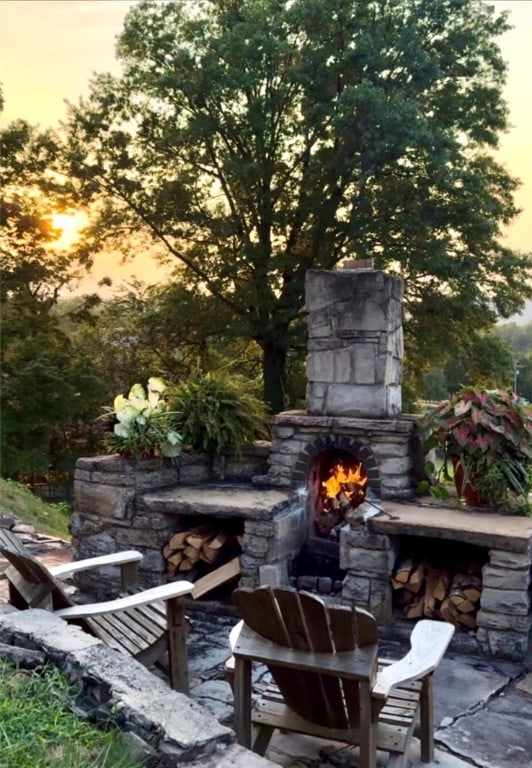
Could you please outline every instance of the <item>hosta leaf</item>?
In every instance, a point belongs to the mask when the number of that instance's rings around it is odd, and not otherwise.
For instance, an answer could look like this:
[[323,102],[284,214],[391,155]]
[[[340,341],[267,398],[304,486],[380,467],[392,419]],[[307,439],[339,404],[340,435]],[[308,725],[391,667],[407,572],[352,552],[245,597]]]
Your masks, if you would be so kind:
[[167,442],[174,446],[179,445],[181,445],[182,439],[181,435],[178,433],[174,431],[170,431],[167,435]]
[[116,416],[120,422],[124,423],[129,424],[133,422],[137,419],[139,413],[137,409],[126,401],[126,405],[116,411]]
[[146,394],[144,388],[141,384],[137,383],[131,387],[128,397],[130,401],[134,399],[142,400],[146,400]]
[[129,404],[128,400],[121,394],[120,394],[115,397],[113,405],[113,409],[116,413],[117,412],[125,407]]
[[126,438],[130,437],[130,429],[127,423],[119,423],[114,425],[114,431],[115,435],[122,438]]
[[148,380],[148,391],[151,392],[158,393],[159,395],[163,394],[166,390],[167,386],[164,381],[160,378],[156,377],[150,377]]

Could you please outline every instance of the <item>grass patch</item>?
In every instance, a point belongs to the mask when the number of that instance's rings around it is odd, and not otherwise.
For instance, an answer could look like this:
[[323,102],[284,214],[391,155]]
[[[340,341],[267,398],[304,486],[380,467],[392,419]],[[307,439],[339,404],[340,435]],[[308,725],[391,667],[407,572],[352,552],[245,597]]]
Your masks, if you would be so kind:
[[33,525],[40,531],[68,540],[70,536],[68,528],[71,508],[69,502],[46,503],[32,493],[29,489],[17,482],[10,480],[0,479],[0,513],[14,515],[25,523]]
[[0,768],[20,768],[25,765],[37,768],[139,768],[142,764],[132,753],[120,732],[112,727],[105,731],[97,728],[71,711],[68,704],[72,699],[72,692],[66,679],[54,666],[46,666],[37,671],[29,672],[19,670],[0,660]]

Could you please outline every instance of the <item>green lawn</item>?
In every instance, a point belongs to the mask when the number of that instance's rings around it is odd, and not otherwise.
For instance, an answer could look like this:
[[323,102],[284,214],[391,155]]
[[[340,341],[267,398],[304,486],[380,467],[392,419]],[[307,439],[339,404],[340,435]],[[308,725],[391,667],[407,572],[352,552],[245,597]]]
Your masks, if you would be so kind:
[[30,672],[18,670],[0,660],[0,768],[127,768],[140,768],[141,762],[134,758],[121,733],[112,727],[104,731],[92,725],[86,720],[77,716],[69,707],[69,702],[73,700],[73,694],[66,680],[55,667],[49,666]]
[[11,480],[0,479],[0,514],[13,514],[27,524],[33,525],[39,530],[48,534],[57,536],[64,539],[69,540],[70,536],[68,528],[70,516],[70,504],[66,502],[54,503],[48,503],[44,502],[23,485]]

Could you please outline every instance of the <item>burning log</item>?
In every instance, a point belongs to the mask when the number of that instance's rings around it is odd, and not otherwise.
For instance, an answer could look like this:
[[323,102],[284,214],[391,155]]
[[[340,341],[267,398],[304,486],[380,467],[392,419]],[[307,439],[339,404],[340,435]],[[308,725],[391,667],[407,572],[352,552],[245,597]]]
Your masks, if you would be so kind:
[[336,526],[344,520],[349,513],[364,501],[368,477],[363,474],[362,466],[360,462],[353,461],[352,466],[348,466],[341,461],[331,467],[328,478],[321,482],[320,492],[322,509],[315,517],[315,530],[318,537],[329,538]]

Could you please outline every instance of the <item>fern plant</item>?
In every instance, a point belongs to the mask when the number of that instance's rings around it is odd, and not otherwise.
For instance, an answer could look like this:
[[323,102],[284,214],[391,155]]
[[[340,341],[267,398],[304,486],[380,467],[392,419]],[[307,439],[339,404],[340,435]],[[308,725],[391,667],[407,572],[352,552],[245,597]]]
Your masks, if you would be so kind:
[[244,377],[223,372],[210,372],[188,381],[174,389],[170,397],[172,410],[178,413],[177,428],[182,436],[184,446],[198,452],[204,452],[219,459],[229,454],[240,455],[245,445],[266,434],[267,412],[264,403],[251,393],[249,383]]

